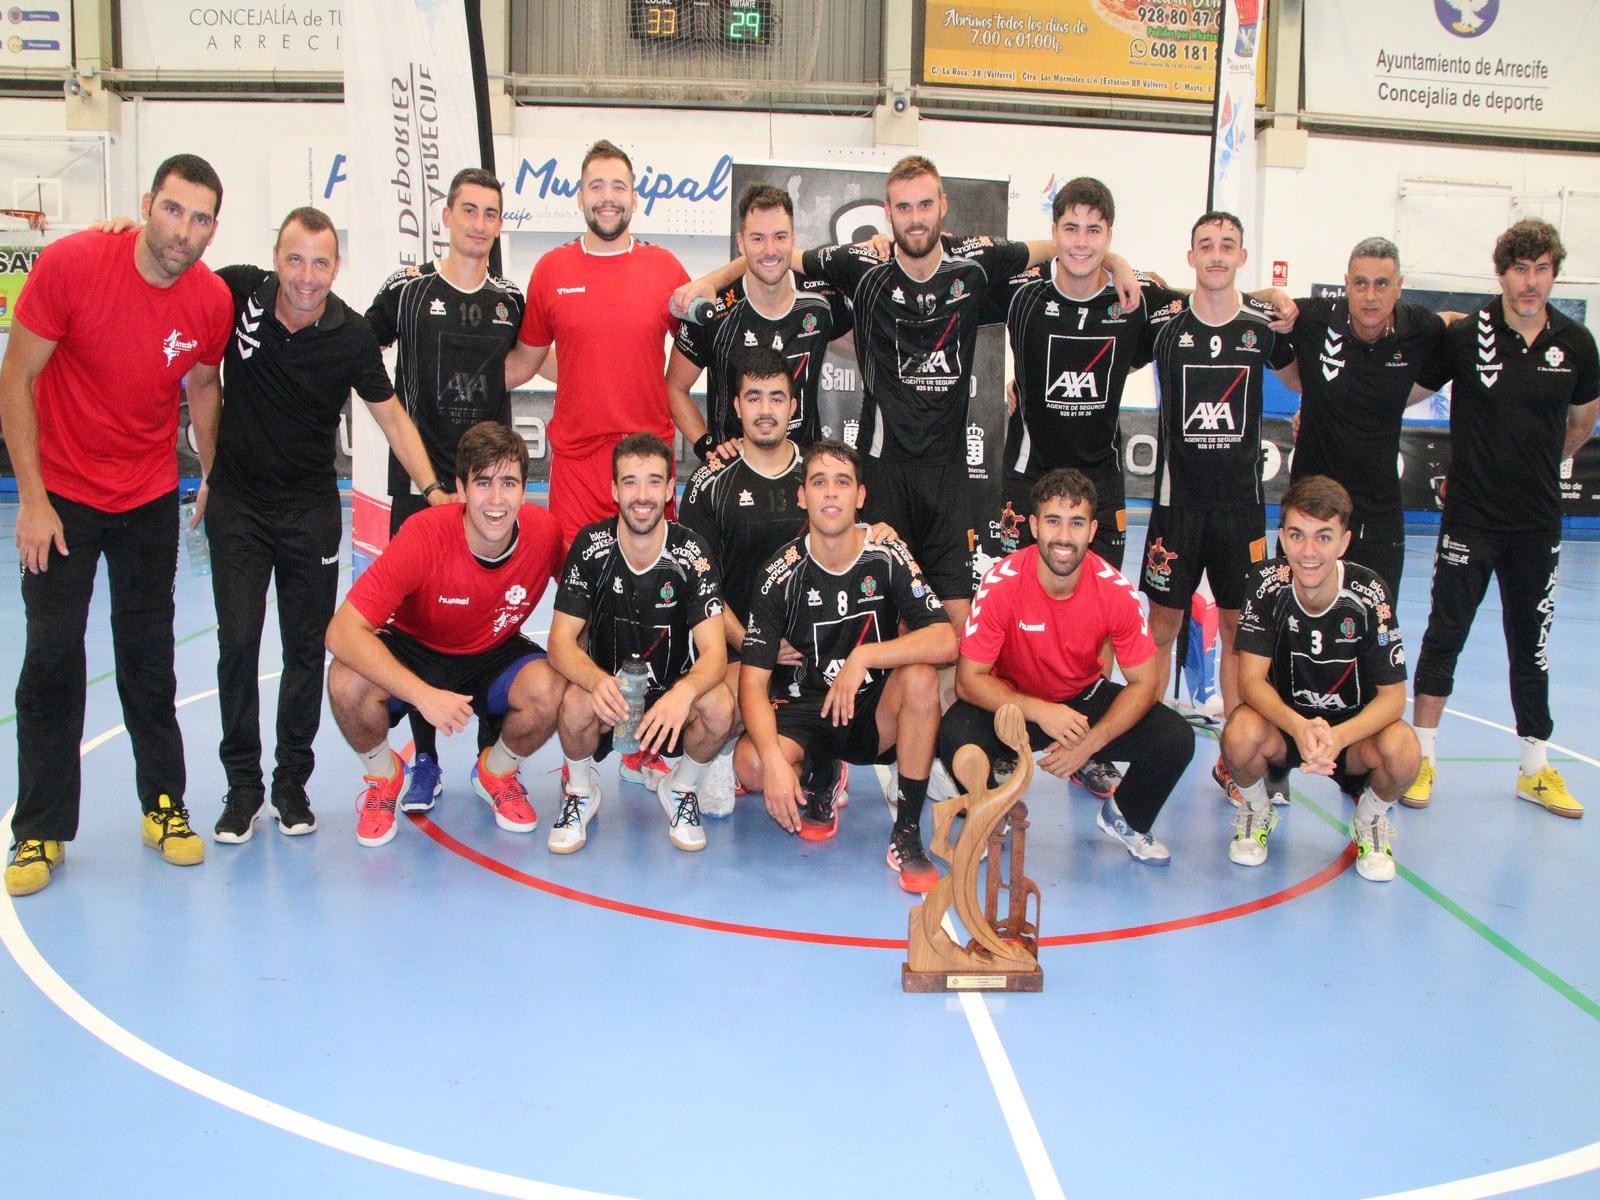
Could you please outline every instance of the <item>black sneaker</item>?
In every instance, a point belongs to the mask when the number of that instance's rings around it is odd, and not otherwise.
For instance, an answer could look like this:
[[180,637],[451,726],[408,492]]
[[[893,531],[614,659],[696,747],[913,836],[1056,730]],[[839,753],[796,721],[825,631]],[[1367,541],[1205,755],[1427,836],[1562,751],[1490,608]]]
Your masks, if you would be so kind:
[[843,790],[847,776],[842,764],[836,760],[828,760],[814,765],[801,781],[801,789],[804,800],[799,835],[802,839],[819,841],[831,838],[837,833],[839,824],[838,799]]
[[253,824],[264,800],[260,793],[230,790],[225,797],[223,810],[214,828],[214,839],[220,843],[241,844],[250,840],[253,834]]
[[903,890],[922,895],[932,890],[939,880],[938,871],[924,853],[919,828],[900,825],[898,821],[893,828],[886,858],[889,867],[899,873],[899,885]]
[[303,787],[296,785],[290,790],[273,797],[271,811],[277,819],[280,832],[288,836],[296,836],[316,832],[317,822]]

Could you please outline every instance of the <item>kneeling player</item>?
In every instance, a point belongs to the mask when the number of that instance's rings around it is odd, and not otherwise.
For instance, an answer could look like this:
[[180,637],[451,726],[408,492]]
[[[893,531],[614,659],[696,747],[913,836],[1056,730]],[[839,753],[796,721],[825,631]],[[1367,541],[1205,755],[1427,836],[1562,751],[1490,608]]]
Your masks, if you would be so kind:
[[[807,533],[780,550],[760,571],[750,603],[739,683],[741,712],[748,732],[735,749],[735,769],[746,789],[764,791],[768,813],[786,830],[811,840],[829,839],[837,830],[841,763],[896,762],[900,797],[886,860],[905,891],[930,891],[939,876],[923,850],[920,825],[940,718],[939,686],[934,664],[949,661],[956,653],[956,634],[909,552],[899,542],[873,543],[855,519],[865,499],[857,452],[840,441],[822,440],[804,453],[799,497],[807,518]],[[800,655],[799,665],[779,666],[780,649],[785,641]]]
[[1332,777],[1346,794],[1359,798],[1349,832],[1358,849],[1357,871],[1368,880],[1385,881],[1395,877],[1389,810],[1418,773],[1420,754],[1417,737],[1403,719],[1406,674],[1403,648],[1385,584],[1371,569],[1339,560],[1349,542],[1350,497],[1342,486],[1323,475],[1298,480],[1282,498],[1278,558],[1252,572],[1238,628],[1240,702],[1228,719],[1222,735],[1222,755],[1242,795],[1228,856],[1237,864],[1253,866],[1266,862],[1268,837],[1277,822],[1263,776],[1272,771],[1280,781],[1292,767]]
[[613,494],[619,515],[584,526],[571,546],[557,594],[550,635],[551,662],[570,682],[560,706],[560,733],[564,756],[562,812],[549,835],[549,850],[569,854],[582,848],[601,797],[595,763],[611,752],[614,727],[629,714],[615,675],[635,655],[650,673],[644,712],[636,731],[641,748],[648,756],[682,751],[682,758],[654,784],[673,845],[684,851],[701,851],[706,843],[699,805],[707,767],[730,734],[735,701],[724,681],[726,653],[719,574],[698,536],[663,516],[674,486],[670,447],[652,433],[637,433],[620,440],[613,453]]
[[532,832],[538,819],[516,774],[522,760],[550,739],[564,685],[537,645],[519,632],[561,563],[559,527],[546,510],[524,502],[528,456],[523,438],[505,425],[485,421],[466,431],[457,448],[458,489],[465,502],[435,506],[408,519],[377,561],[358,579],[328,627],[325,643],[334,657],[328,676],[329,699],[339,728],[362,761],[366,786],[358,802],[357,840],[364,846],[381,846],[394,837],[396,803],[406,780],[404,764],[388,745],[387,732],[410,710],[447,735],[464,729],[474,715],[502,718],[500,739],[480,753],[472,778],[473,789],[494,808],[497,825],[512,832]]
[[[1097,823],[1138,861],[1156,867],[1170,864],[1170,851],[1150,832],[1159,813],[1193,756],[1194,732],[1180,715],[1159,702],[1158,665],[1142,607],[1128,580],[1089,548],[1097,532],[1097,492],[1092,480],[1075,468],[1056,468],[1031,487],[1028,521],[1036,543],[1014,553],[989,570],[976,592],[963,634],[956,675],[957,701],[942,720],[939,750],[948,768],[961,745],[977,744],[993,761],[1004,749],[994,729],[994,713],[1006,703],[1018,704],[1027,719],[1027,732],[1041,768],[1054,776],[1073,777],[1093,758],[1129,762],[1129,771],[1114,794],[1106,794]],[[1102,676],[1101,647],[1110,643],[1126,680],[1125,686]]]

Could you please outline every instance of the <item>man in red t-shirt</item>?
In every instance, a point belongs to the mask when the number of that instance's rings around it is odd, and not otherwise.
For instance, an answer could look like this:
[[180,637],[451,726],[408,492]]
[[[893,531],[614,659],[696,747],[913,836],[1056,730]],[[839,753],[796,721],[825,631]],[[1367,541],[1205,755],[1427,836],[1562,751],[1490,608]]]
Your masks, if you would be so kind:
[[16,694],[19,788],[12,828],[15,845],[5,876],[10,895],[30,894],[47,886],[78,826],[86,678],[84,635],[99,558],[107,560],[117,685],[135,761],[143,841],[178,866],[202,862],[205,844],[188,824],[182,739],[176,717],[173,618],[178,516],[176,444],[181,386],[186,390],[206,473],[220,406],[219,370],[232,322],[230,291],[200,260],[214,233],[223,189],[210,163],[190,154],[163,161],[140,208],[145,225],[116,235],[85,231],[54,242],[41,253],[20,296],[0,376],[0,416],[19,491],[16,533],[28,640]]
[[[358,798],[357,840],[363,846],[382,846],[394,837],[396,805],[407,778],[403,761],[389,748],[387,731],[413,710],[446,735],[464,730],[473,716],[501,718],[499,739],[479,753],[472,775],[473,790],[490,805],[500,828],[519,833],[533,832],[538,820],[517,775],[522,761],[552,736],[564,683],[545,659],[544,649],[519,632],[562,563],[562,541],[554,519],[544,508],[524,504],[528,459],[524,439],[508,426],[484,421],[465,432],[456,451],[458,503],[438,505],[411,516],[350,591],[328,627],[326,643],[335,660],[328,671],[328,695],[339,728],[362,762],[365,787]],[[431,791],[416,808],[432,808]]]
[[678,326],[668,309],[668,297],[689,278],[678,259],[665,249],[634,239],[627,230],[637,202],[631,159],[609,140],[595,143],[583,159],[578,203],[588,229],[581,238],[542,255],[530,278],[519,345],[507,360],[507,385],[515,387],[533,377],[554,343],[560,356],[555,406],[547,431],[551,448],[550,507],[569,543],[584,525],[617,515],[612,489],[612,450],[623,437],[636,432],[652,432],[671,445],[674,434],[665,381],[666,345]]
[[[1096,822],[1138,861],[1158,867],[1170,864],[1170,851],[1150,832],[1157,815],[1194,754],[1194,733],[1185,720],[1159,702],[1155,649],[1140,600],[1127,579],[1088,548],[1097,531],[1095,485],[1076,468],[1059,468],[1046,473],[1032,488],[1029,524],[1037,543],[1007,557],[988,572],[975,594],[962,637],[956,675],[957,700],[941,722],[938,753],[948,769],[961,745],[976,744],[992,759],[1008,752],[994,731],[992,714],[1007,702],[1021,707],[1040,768],[1065,780],[1091,758],[1130,763],[1114,795],[1106,798]],[[1103,678],[1099,652],[1109,639],[1126,685]]]

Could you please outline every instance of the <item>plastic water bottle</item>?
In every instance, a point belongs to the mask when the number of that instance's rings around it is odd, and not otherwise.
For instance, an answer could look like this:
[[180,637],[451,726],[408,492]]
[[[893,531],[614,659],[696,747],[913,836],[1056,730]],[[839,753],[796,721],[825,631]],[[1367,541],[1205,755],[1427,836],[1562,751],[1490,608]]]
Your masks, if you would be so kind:
[[211,575],[210,551],[203,518],[197,527],[190,528],[196,509],[194,497],[190,495],[180,507],[180,528],[189,559],[192,576],[202,577]]
[[632,655],[616,676],[619,689],[628,706],[627,717],[613,729],[613,745],[621,753],[633,753],[639,750],[638,728],[644,713],[650,672],[639,655]]

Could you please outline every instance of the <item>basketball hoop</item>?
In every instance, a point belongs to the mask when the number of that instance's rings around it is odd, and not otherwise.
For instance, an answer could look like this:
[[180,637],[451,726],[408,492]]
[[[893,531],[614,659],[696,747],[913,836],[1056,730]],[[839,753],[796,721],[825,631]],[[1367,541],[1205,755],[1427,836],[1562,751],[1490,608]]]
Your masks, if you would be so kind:
[[46,227],[46,215],[43,211],[11,208],[0,208],[0,233],[27,232],[42,233]]

